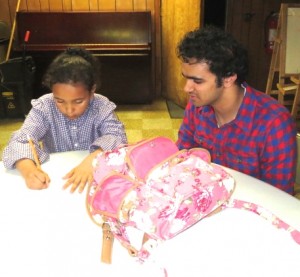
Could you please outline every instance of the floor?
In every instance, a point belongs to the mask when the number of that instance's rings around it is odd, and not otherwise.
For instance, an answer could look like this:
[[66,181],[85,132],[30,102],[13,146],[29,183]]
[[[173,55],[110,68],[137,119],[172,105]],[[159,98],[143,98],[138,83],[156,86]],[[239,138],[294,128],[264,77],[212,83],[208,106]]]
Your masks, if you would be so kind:
[[[180,112],[181,108],[173,106],[170,108],[174,111],[169,111],[168,106],[166,101],[162,99],[153,101],[152,105],[122,105],[117,108],[117,114],[120,120],[124,123],[129,143],[135,142],[139,140],[148,138],[156,136],[165,136],[170,138],[176,142],[179,127],[182,121],[182,116],[180,116]],[[178,116],[176,116],[176,111],[173,109],[178,109]],[[171,117],[172,113],[178,118]]]
[[[183,110],[179,107],[175,105],[167,105],[167,101],[163,99],[153,100],[152,104],[146,105],[119,105],[116,112],[121,121],[124,123],[129,143],[132,143],[144,139],[156,136],[165,136],[170,138],[175,141],[177,138],[177,133],[182,120]],[[2,150],[7,143],[12,132],[20,127],[22,123],[23,119],[6,119],[4,120],[0,120],[0,160],[2,155]]]

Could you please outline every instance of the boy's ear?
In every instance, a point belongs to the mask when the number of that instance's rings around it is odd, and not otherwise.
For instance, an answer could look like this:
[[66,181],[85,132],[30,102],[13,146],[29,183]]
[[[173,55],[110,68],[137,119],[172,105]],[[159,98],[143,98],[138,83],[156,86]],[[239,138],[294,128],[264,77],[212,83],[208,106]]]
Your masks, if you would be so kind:
[[226,77],[223,78],[223,84],[225,87],[229,87],[233,85],[237,79],[237,74],[233,74],[233,75]]

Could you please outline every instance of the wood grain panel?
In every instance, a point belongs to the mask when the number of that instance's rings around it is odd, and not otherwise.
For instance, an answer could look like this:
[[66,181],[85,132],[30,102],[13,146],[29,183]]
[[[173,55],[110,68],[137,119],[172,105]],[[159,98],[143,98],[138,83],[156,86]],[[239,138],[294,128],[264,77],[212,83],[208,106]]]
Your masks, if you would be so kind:
[[147,10],[147,0],[133,0],[133,10],[136,11],[140,11]]
[[63,9],[62,1],[60,0],[58,1],[49,1],[49,11],[62,11]]
[[63,11],[72,11],[72,0],[62,0],[62,3]]
[[100,1],[99,4],[99,10],[102,11],[115,11],[116,9],[116,1],[114,0],[107,0],[103,1],[99,0]]
[[90,1],[88,0],[73,0],[72,3],[72,10],[75,11],[89,11],[90,9]]
[[162,2],[162,92],[164,97],[173,101],[180,106],[185,107],[187,100],[187,95],[183,91],[183,87],[185,81],[181,75],[180,61],[178,59],[176,55],[176,47],[179,41],[185,33],[194,29],[199,26],[200,18],[200,0],[188,0],[184,1],[178,0],[166,0]]
[[26,1],[23,2],[26,2],[28,6],[27,9],[33,11],[40,11],[41,9],[41,1],[39,0],[31,0],[30,2]]
[[91,11],[99,11],[99,0],[90,0],[89,3],[90,12]]
[[128,11],[133,10],[133,0],[116,0],[116,10],[119,11]]
[[[8,2],[11,8],[11,12],[14,12],[16,8],[17,4],[18,1],[14,0]],[[20,10],[27,10],[28,8],[27,1],[20,1]]]
[[49,11],[50,10],[50,6],[48,5],[50,5],[49,0],[40,0],[41,6],[41,11]]

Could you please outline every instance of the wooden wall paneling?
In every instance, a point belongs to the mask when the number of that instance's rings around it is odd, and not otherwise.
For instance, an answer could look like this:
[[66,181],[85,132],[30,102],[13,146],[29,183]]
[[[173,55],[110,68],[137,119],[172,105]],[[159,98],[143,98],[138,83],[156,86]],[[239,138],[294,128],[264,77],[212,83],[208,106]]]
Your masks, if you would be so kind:
[[21,0],[20,9],[20,10],[33,11],[41,11],[44,3],[42,2],[46,2],[46,6],[49,7],[49,1],[47,0]]
[[154,63],[153,70],[154,71],[153,78],[154,78],[153,83],[153,88],[155,92],[154,92],[156,96],[161,96],[161,91],[162,82],[161,78],[162,74],[161,68],[162,60],[162,54],[161,21],[161,0],[154,0],[150,1],[148,0],[147,9],[149,9],[149,5],[152,12],[153,24],[153,38],[155,39],[155,43],[153,43],[153,65]]
[[63,5],[62,0],[57,0],[55,1],[49,1],[49,11],[62,11],[63,9]]
[[254,66],[252,66],[252,71],[250,76],[252,79],[253,86],[264,93],[265,91],[267,80],[267,78],[271,60],[271,54],[267,53],[265,49],[266,35],[265,29],[266,19],[270,14],[272,12],[279,12],[280,6],[280,0],[263,1],[263,2],[256,0],[257,2],[255,13],[256,13],[259,21],[257,28],[257,33],[258,39],[260,43],[258,44],[252,44],[251,48],[256,49],[255,56],[251,59]]
[[133,9],[133,0],[115,0],[116,2],[116,10],[119,11],[132,11]]
[[[252,20],[254,15],[252,15],[251,10],[251,5],[249,0],[235,1],[237,0],[228,0],[228,9],[226,30],[232,34],[235,38],[247,48],[249,55],[249,46],[248,42],[249,34],[249,25],[251,20]],[[250,74],[251,69],[248,73]],[[249,79],[249,74],[248,77]]]
[[227,14],[228,22],[227,29],[233,36],[241,41],[241,35],[242,37],[244,31],[243,29],[244,27],[242,15],[244,10],[244,0],[238,1],[232,0],[228,0],[228,6],[229,4],[228,11],[228,16]]
[[50,1],[48,0],[40,0],[41,11],[49,11],[50,9]]
[[99,0],[90,0],[89,3],[89,10],[92,11],[99,11]]
[[157,14],[160,18],[160,4],[161,0],[148,0],[144,1],[146,2],[146,10],[150,10],[159,12]]
[[72,0],[72,10],[75,11],[89,11],[90,9],[90,1],[88,0]]
[[[247,8],[243,11],[244,13],[243,20],[248,23],[247,30],[247,37],[242,41],[245,47],[248,48],[249,66],[249,72],[248,77],[251,81],[251,85],[255,86],[258,89],[261,70],[257,57],[262,56],[264,50],[262,41],[264,36],[264,23],[262,10],[261,0],[252,0],[251,5],[246,7]],[[248,46],[251,45],[251,47]]]
[[[227,13],[226,26],[226,30],[230,32],[233,36],[239,38],[239,35],[241,31],[241,26],[238,24],[237,23],[240,19],[241,21],[242,7],[242,3],[240,0],[239,2],[235,4],[234,0],[228,0],[227,3]],[[236,18],[240,17],[239,18],[239,19]]]
[[228,0],[227,19],[226,30],[232,34],[235,38],[243,44],[248,51],[249,59],[249,72],[247,78],[247,82],[252,86],[264,92],[270,63],[270,54],[265,53],[264,46],[265,35],[264,31],[265,27],[265,19],[274,8],[276,12],[276,7],[278,0],[260,1],[262,0],[245,0],[241,1],[237,0]]
[[116,9],[116,0],[108,0],[102,1],[104,0],[99,0],[99,10],[102,11],[115,11]]
[[12,3],[11,2],[10,0],[7,5],[7,3],[6,1],[4,5],[4,0],[0,0],[0,9],[1,13],[0,15],[0,19],[4,21],[10,25],[11,21],[12,21],[11,17],[13,16],[13,13],[11,13],[11,9],[13,12],[15,8],[15,5],[13,11],[12,9],[12,5],[8,5]]
[[[250,14],[251,18],[249,23],[249,39],[246,45],[251,45],[248,51],[249,59],[249,75],[248,75],[250,79],[253,83],[256,88],[261,90],[265,86],[260,86],[259,84],[262,79],[262,73],[263,69],[260,62],[263,58],[264,61],[266,57],[264,54],[264,11],[261,4],[261,0],[252,0],[252,2]],[[257,57],[262,57],[262,59],[257,59]]]
[[27,5],[26,9],[32,11],[40,11],[41,9],[41,1],[39,0],[31,0],[30,2],[28,1],[23,1],[27,3]]
[[242,11],[239,17],[240,21],[239,24],[241,28],[240,31],[240,42],[244,45],[248,45],[249,41],[249,35],[252,21],[254,20],[255,16],[252,12],[252,0],[243,0],[242,2],[241,0],[242,8],[241,6]]
[[[17,1],[11,0],[13,1],[7,1],[9,6],[13,7],[12,8],[11,11],[15,11],[17,4],[18,1]],[[19,10],[27,10],[27,2],[26,0],[24,1],[21,0],[20,3]]]
[[[4,5],[4,0],[2,0],[1,5],[1,19],[5,21],[9,24],[12,25],[12,23],[14,19],[15,15],[15,11],[17,4],[17,0],[6,1]],[[22,6],[23,5],[20,5],[20,9]]]
[[141,11],[150,10],[147,7],[147,0],[133,0],[133,10],[136,11]]
[[[23,0],[21,0],[20,5],[19,11],[20,10],[28,10],[28,4],[26,0],[21,1]],[[18,1],[12,1],[8,1],[10,5],[10,2],[12,3],[11,8],[12,6],[12,10],[10,11],[15,11],[17,4]]]
[[183,88],[185,81],[181,74],[180,62],[176,55],[176,46],[185,33],[194,29],[199,26],[200,20],[200,7],[201,1],[197,0],[182,1],[180,0],[166,0],[162,2],[162,77],[162,95],[168,99],[183,107],[185,107],[188,98],[187,94],[183,90]]
[[[160,11],[160,0],[140,0],[140,4],[144,4],[139,6],[140,8],[144,7],[144,10],[150,10],[151,12],[152,28],[152,44],[151,48],[152,54],[152,87],[153,93],[156,97],[160,91],[160,83],[158,87],[158,81],[157,77],[159,77],[160,71],[160,67],[161,63],[157,59],[157,53],[162,50],[161,49],[160,42],[161,41],[160,34],[160,28],[157,27],[160,23],[160,12],[156,12],[156,11]],[[136,6],[134,6],[134,10],[136,10]]]
[[62,5],[63,11],[72,11],[72,0],[62,0]]
[[164,1],[161,8],[162,20],[162,72],[162,94],[165,98],[170,99],[172,98],[169,95],[168,85],[171,81],[171,74],[169,69],[171,68],[171,59],[169,58],[169,54],[168,52],[171,44],[172,34],[174,19],[170,14],[174,14],[174,4],[170,3],[171,2]]

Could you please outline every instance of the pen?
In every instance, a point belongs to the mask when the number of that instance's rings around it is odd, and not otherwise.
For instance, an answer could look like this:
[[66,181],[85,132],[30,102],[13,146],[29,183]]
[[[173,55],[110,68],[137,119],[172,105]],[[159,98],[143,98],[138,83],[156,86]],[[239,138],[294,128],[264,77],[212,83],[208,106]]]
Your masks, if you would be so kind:
[[40,161],[39,160],[36,150],[35,146],[32,140],[29,135],[27,135],[28,141],[29,143],[33,154],[34,160],[38,169],[41,169]]

